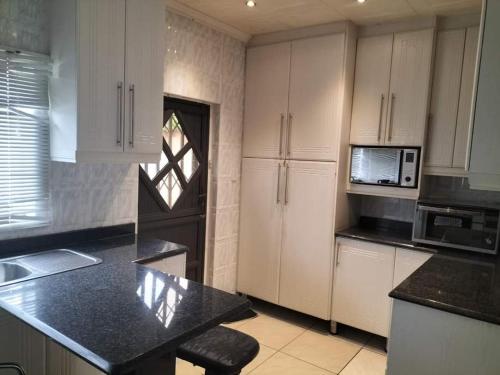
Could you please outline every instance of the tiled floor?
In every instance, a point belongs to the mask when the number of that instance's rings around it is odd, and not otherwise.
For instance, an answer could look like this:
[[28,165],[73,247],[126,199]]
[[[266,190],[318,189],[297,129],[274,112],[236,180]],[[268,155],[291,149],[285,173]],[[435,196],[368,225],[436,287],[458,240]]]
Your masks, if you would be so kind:
[[[386,365],[385,340],[377,336],[345,326],[340,326],[338,335],[331,335],[325,322],[267,304],[255,302],[254,309],[259,312],[259,317],[234,323],[227,326],[246,333],[256,338],[260,344],[260,351],[258,356],[243,370],[242,374],[261,375],[330,375],[334,374],[347,375],[384,375]],[[203,374],[203,369],[195,367],[186,362],[178,360],[177,371],[178,375],[198,375]]]

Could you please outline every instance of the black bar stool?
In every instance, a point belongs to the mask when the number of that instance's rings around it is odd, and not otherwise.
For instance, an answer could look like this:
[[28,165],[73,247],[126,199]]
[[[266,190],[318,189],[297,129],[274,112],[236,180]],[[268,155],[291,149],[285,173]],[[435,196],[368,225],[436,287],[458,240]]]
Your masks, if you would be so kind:
[[5,370],[8,369],[17,371],[18,375],[26,375],[26,374],[23,368],[19,365],[15,363],[0,363],[0,369],[0,373],[2,372],[1,370]]
[[240,374],[241,370],[257,356],[260,348],[259,343],[252,337],[241,332],[222,326],[218,326],[195,338],[181,345],[177,351],[177,357],[196,365],[205,369],[205,375],[235,375]]

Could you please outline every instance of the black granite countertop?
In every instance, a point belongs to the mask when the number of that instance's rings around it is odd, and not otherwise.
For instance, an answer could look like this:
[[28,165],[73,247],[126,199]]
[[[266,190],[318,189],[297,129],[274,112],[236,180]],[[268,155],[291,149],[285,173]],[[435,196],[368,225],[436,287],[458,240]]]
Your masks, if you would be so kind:
[[250,304],[246,299],[181,278],[161,273],[135,262],[152,260],[186,251],[185,247],[163,241],[147,239],[131,235],[124,235],[64,247],[90,254],[103,260],[102,264],[5,286],[0,288],[0,307],[65,347],[92,365],[109,374],[121,374],[135,369],[142,361],[154,359],[173,351],[181,343],[221,323],[231,316],[247,309]]
[[380,221],[369,218],[362,218],[359,226],[336,232],[338,236],[378,243],[393,246],[435,253],[432,257],[422,266],[399,285],[389,294],[391,297],[491,323],[500,324],[500,259],[496,256],[478,254],[457,250],[426,246],[422,246],[411,241],[411,225],[403,223],[384,220]]

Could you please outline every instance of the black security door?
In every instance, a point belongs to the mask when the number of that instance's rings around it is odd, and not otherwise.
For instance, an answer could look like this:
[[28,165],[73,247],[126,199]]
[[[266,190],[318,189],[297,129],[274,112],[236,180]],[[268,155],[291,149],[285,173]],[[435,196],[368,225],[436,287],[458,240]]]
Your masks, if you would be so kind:
[[209,129],[209,106],[178,99],[164,98],[163,149],[160,162],[156,164],[141,164],[139,174],[139,202],[138,233],[187,245],[190,249],[187,259],[187,279],[203,282],[206,217]]

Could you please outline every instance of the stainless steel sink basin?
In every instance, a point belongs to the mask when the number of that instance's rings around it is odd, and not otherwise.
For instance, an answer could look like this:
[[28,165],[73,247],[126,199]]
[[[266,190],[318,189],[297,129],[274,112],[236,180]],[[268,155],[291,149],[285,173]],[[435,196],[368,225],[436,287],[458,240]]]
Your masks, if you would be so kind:
[[14,263],[2,262],[0,264],[0,284],[9,282],[22,279],[32,274],[33,273],[24,267]]
[[99,264],[103,260],[89,255],[66,249],[58,249],[21,256],[3,259],[0,260],[0,286],[63,272]]

